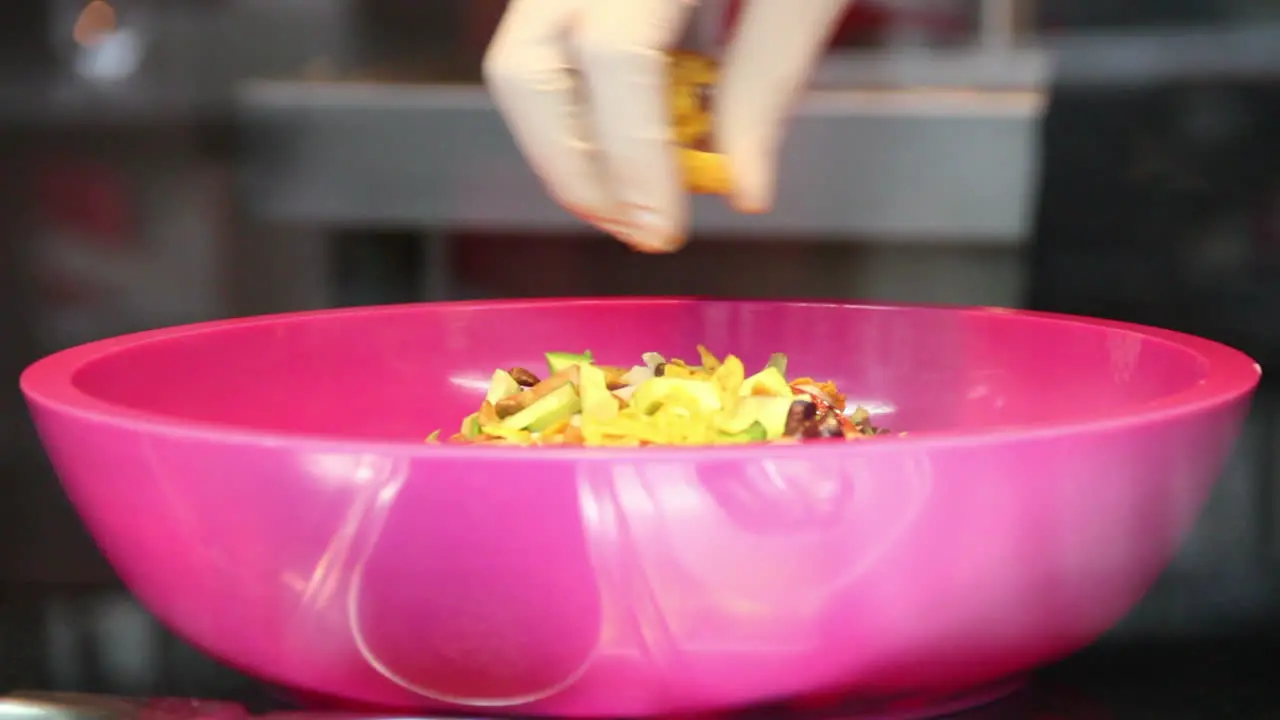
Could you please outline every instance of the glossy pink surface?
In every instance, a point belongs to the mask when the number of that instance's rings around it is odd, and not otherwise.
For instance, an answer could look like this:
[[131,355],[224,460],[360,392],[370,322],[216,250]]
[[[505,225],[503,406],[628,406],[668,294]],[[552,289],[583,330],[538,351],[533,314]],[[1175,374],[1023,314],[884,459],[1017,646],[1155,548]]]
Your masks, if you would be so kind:
[[[1013,311],[681,299],[445,304],[359,309],[231,321],[145,333],[77,347],[36,363],[21,378],[36,424],[69,496],[123,580],[158,617],[209,653],[273,683],[350,702],[404,709],[491,708],[505,713],[619,716],[702,710],[805,694],[843,691],[865,700],[939,697],[994,683],[1078,649],[1118,620],[1148,588],[1194,520],[1239,431],[1260,371],[1248,357],[1213,342],[1138,326]],[[592,349],[602,362],[631,363],[645,350],[690,357],[699,341],[757,367],[775,350],[789,353],[792,373],[830,378],[905,437],[799,446],[610,450],[427,446],[420,439],[439,425],[450,431],[478,405],[493,367],[542,366],[542,351]]]

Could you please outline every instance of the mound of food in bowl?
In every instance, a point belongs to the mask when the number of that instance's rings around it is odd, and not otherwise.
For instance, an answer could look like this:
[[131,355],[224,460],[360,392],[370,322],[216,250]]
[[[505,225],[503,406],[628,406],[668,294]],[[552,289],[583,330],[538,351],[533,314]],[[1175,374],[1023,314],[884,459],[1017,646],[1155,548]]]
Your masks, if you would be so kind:
[[[872,425],[870,412],[861,406],[850,407],[833,382],[804,377],[788,380],[786,355],[775,352],[762,370],[748,376],[741,360],[732,354],[720,359],[700,344],[698,365],[652,352],[643,354],[641,363],[628,368],[597,363],[589,350],[581,353],[547,352],[547,373],[545,379],[524,367],[495,370],[480,409],[465,418],[449,442],[541,446],[555,445],[617,447],[659,445],[728,445],[765,442],[793,442],[827,439],[858,440],[885,434],[885,430]],[[438,431],[427,442],[439,442]]]

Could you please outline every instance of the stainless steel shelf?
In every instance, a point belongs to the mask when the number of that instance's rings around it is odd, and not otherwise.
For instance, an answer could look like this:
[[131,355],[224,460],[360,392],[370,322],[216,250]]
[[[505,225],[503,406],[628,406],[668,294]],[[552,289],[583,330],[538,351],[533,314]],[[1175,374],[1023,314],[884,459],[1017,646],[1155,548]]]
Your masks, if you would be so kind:
[[[275,221],[312,224],[404,225],[562,230],[582,227],[550,201],[520,157],[484,90],[477,86],[285,81],[253,81],[240,86],[235,109],[248,145],[243,158],[243,200],[253,217]],[[785,153],[776,212],[759,218],[736,215],[715,198],[697,198],[694,231],[745,237],[787,235],[1017,244],[1024,235],[1035,171],[1037,130],[1043,102],[1039,92],[927,90],[844,91],[824,90],[810,93],[800,105]]]

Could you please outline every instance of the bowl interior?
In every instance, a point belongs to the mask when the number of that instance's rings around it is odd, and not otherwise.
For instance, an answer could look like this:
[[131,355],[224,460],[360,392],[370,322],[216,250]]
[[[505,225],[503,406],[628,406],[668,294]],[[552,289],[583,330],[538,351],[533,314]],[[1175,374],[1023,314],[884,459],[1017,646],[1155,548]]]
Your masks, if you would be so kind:
[[1000,310],[666,299],[605,301],[539,301],[398,306],[270,317],[168,330],[140,342],[121,342],[82,362],[71,377],[76,390],[97,400],[183,422],[212,423],[256,430],[378,440],[419,441],[434,428],[451,434],[463,417],[477,408],[493,369],[523,366],[545,373],[544,351],[591,349],[600,362],[630,366],[646,351],[696,359],[696,344],[740,356],[751,373],[774,351],[789,354],[791,375],[835,380],[848,397],[872,410],[888,428],[913,431],[976,429],[1094,418],[1137,409],[1193,387],[1210,372],[1204,356],[1166,337],[1130,327]]

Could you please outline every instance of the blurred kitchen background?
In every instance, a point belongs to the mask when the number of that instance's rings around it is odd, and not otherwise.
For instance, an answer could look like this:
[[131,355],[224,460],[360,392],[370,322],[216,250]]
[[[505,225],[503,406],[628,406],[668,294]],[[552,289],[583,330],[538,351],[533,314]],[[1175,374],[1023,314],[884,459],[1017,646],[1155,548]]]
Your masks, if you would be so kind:
[[[0,29],[0,372],[10,383],[0,403],[0,685],[206,695],[231,692],[246,682],[164,633],[120,589],[64,501],[29,427],[14,381],[26,362],[70,345],[127,331],[228,316],[367,303],[478,297],[640,293],[847,298],[1039,307],[1139,320],[1195,331],[1237,344],[1271,366],[1280,342],[1280,2],[1270,0],[863,0],[852,9],[798,114],[785,156],[779,207],[767,217],[735,217],[714,199],[699,199],[692,245],[671,258],[636,255],[582,227],[546,200],[477,83],[480,55],[505,4],[500,0],[9,0]],[[1253,631],[1280,624],[1280,541],[1273,400],[1265,393],[1231,470],[1190,543],[1155,593],[1110,640]],[[735,3],[704,0],[687,44],[714,53]]]

